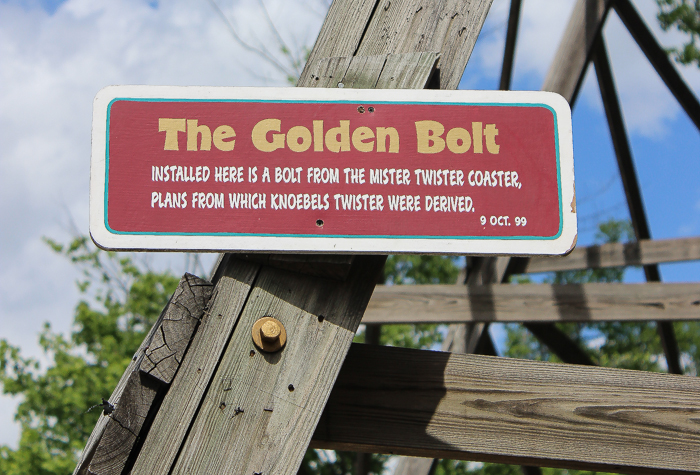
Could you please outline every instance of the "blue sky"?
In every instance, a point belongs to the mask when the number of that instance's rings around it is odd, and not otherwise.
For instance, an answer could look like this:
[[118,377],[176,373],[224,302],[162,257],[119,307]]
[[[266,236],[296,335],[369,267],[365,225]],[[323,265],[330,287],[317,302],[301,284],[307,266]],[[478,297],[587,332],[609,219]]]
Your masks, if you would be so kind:
[[[26,353],[43,359],[36,341],[43,322],[50,321],[56,330],[68,333],[77,297],[75,270],[59,256],[52,254],[42,240],[45,235],[65,242],[75,233],[87,234],[89,161],[92,100],[99,89],[112,84],[208,85],[225,86],[287,86],[282,74],[236,44],[207,0],[155,2],[148,0],[0,0],[0,169],[0,337],[21,346]],[[605,32],[652,234],[656,239],[700,235],[700,136],[612,13]],[[609,218],[627,218],[625,200],[595,79],[590,70],[574,111],[574,155],[580,231],[579,246],[592,243],[597,222]],[[512,88],[539,90],[571,11],[573,0],[524,0]],[[493,90],[498,84],[509,1],[495,0],[460,87]],[[265,0],[271,18],[293,50],[313,43],[328,6],[325,0]],[[217,0],[244,39],[277,51],[272,34],[256,1]],[[17,442],[17,426],[11,422],[16,400],[0,396],[0,444]],[[654,19],[655,3],[651,0],[634,0],[637,6],[665,47],[681,42],[679,34],[661,32]],[[664,281],[698,281],[700,263],[662,265]],[[178,254],[141,257],[155,267],[169,266],[176,274],[185,270],[185,258]],[[696,95],[700,94],[700,69],[680,68]],[[633,270],[628,273],[629,282],[642,281],[641,272]],[[214,256],[204,258],[207,269]]]

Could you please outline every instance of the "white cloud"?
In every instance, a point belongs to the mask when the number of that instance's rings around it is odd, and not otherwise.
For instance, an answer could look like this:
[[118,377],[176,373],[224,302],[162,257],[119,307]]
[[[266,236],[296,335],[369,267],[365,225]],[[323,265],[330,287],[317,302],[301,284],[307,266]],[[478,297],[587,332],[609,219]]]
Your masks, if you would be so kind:
[[[87,233],[88,187],[92,101],[97,91],[109,84],[227,85],[286,85],[285,77],[235,42],[227,28],[208,2],[169,1],[152,8],[146,0],[67,0],[51,15],[34,5],[0,2],[0,224],[0,337],[22,347],[25,353],[42,359],[36,340],[43,321],[51,321],[56,330],[69,332],[73,309],[78,297],[74,284],[76,273],[66,261],[51,252],[41,240],[43,235],[65,240],[71,236],[67,226],[72,217],[80,233]],[[272,18],[289,44],[308,45],[313,42],[323,19],[323,7],[312,0],[289,1],[273,0],[265,2]],[[218,2],[242,35],[256,44],[267,44],[273,54],[280,55],[256,2]],[[16,442],[17,432],[8,409],[15,405],[3,398],[0,420],[0,444]],[[155,259],[162,264],[173,260],[166,256]],[[181,268],[181,257],[177,257],[175,265]]]

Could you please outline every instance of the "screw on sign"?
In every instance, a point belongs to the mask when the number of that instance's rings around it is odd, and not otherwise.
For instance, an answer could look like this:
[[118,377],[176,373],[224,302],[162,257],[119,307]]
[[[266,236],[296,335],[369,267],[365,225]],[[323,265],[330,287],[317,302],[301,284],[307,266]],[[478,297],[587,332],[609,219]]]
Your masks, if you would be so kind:
[[91,180],[91,234],[97,245],[108,249],[360,253],[403,253],[553,255],[569,253],[577,239],[570,106],[561,96],[545,92],[416,90],[412,91],[334,89],[200,88],[121,86],[101,90],[95,102]]

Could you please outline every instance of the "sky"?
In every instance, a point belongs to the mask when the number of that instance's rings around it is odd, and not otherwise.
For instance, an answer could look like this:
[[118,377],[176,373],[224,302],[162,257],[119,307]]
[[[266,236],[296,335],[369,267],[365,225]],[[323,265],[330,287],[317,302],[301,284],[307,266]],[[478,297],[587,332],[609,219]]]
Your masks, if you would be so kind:
[[[236,42],[227,24],[209,1],[99,0],[0,0],[0,337],[23,349],[23,354],[47,361],[36,342],[44,322],[49,321],[55,331],[70,333],[74,308],[79,298],[75,284],[78,274],[66,259],[52,252],[43,241],[44,236],[66,243],[74,234],[88,234],[88,197],[92,99],[106,85],[125,84],[232,86],[286,86],[286,74]],[[614,13],[610,15],[604,31],[653,238],[700,236],[700,135],[663,84]],[[590,68],[573,114],[574,152],[580,245],[593,243],[597,223],[605,219],[629,217],[594,73]],[[324,0],[276,0],[254,1],[217,0],[219,7],[241,39],[258,48],[264,48],[284,63],[271,23],[293,52],[313,44],[328,7]],[[519,90],[539,90],[571,13],[573,1],[524,0],[511,88]],[[494,89],[498,87],[509,4],[509,0],[495,0],[459,88],[464,89]],[[12,419],[18,400],[0,395],[0,444],[16,445],[19,429]],[[635,0],[635,4],[664,47],[682,43],[679,33],[662,33],[655,20],[655,1]],[[663,281],[698,281],[699,262],[660,266]],[[168,267],[178,274],[184,272],[186,259],[181,253],[141,257],[157,268]],[[696,67],[678,67],[695,94],[700,96],[700,70]],[[642,272],[633,269],[626,274],[629,282],[642,282]],[[203,256],[202,268],[207,272],[215,255]]]

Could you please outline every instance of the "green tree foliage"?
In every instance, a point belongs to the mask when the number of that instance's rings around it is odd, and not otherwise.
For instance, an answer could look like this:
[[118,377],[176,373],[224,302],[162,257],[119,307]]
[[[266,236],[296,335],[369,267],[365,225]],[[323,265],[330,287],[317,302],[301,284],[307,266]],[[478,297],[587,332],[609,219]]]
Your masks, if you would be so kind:
[[431,255],[390,255],[387,259],[384,272],[385,274],[385,282],[390,285],[413,284],[422,284],[455,283],[459,273],[459,269],[455,258]]
[[0,473],[8,475],[30,474],[41,475],[72,473],[79,453],[97,421],[99,410],[85,412],[92,406],[99,403],[102,397],[108,398],[131,358],[177,285],[179,279],[168,273],[159,273],[141,269],[128,257],[96,250],[87,237],[79,237],[66,246],[50,241],[49,245],[57,252],[67,257],[83,271],[78,285],[83,297],[75,309],[74,330],[69,337],[53,332],[49,324],[45,324],[39,343],[50,362],[44,370],[36,359],[22,357],[20,349],[0,339],[0,382],[3,393],[22,397],[15,417],[22,427],[18,449],[0,446]]
[[[565,323],[556,325],[583,349],[587,352],[593,361],[604,366],[651,371],[660,371],[659,357],[662,353],[660,343],[653,323],[621,322],[603,322],[599,323]],[[561,361],[535,338],[518,325],[506,325],[507,336],[505,356],[556,362]],[[623,282],[625,268],[606,268],[556,272],[546,280],[555,284],[578,284],[600,282]],[[595,237],[598,243],[626,242],[634,239],[634,235],[630,222],[611,219],[600,224]]]
[[[47,240],[50,246],[81,269],[82,277],[77,283],[82,297],[75,310],[73,331],[70,336],[56,334],[47,323],[39,340],[49,362],[44,369],[35,359],[23,357],[19,348],[0,339],[0,383],[4,393],[22,397],[16,416],[22,428],[18,449],[0,446],[0,474],[24,474],[55,475],[71,473],[99,414],[99,409],[87,413],[89,408],[109,396],[137,348],[167,302],[179,279],[169,272],[157,273],[137,264],[128,256],[96,250],[87,238],[81,237],[66,246]],[[654,324],[609,322],[596,324],[564,324],[559,326],[601,365],[659,372],[662,353]],[[390,284],[455,283],[459,272],[458,263],[454,258],[434,256],[389,256],[385,270],[385,281]],[[432,348],[441,342],[444,329],[434,325],[384,325],[380,337],[381,344],[414,348]],[[308,450],[299,473],[305,475],[347,475],[355,473],[357,454],[350,452]],[[513,325],[507,327],[506,356],[552,361],[558,359],[521,327]],[[520,466],[439,460],[434,475],[515,475],[521,473]],[[553,283],[621,282],[624,276],[624,268],[555,273],[548,280]],[[688,373],[696,375],[700,357],[696,336],[700,330],[698,322],[676,323],[679,346],[686,357]],[[599,243],[629,240],[633,236],[628,222],[610,220],[600,225],[596,238]],[[369,474],[381,474],[388,457],[374,454],[369,460]],[[556,469],[543,469],[543,475],[562,475],[564,471]],[[588,475],[592,473],[568,470],[567,475]],[[364,335],[359,334],[356,340],[362,342]]]
[[666,31],[672,28],[676,29],[687,35],[688,39],[682,48],[670,48],[668,51],[677,62],[684,64],[690,64],[695,63],[700,69],[700,0],[660,0],[656,0],[659,10],[657,17],[662,28]]

